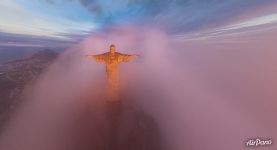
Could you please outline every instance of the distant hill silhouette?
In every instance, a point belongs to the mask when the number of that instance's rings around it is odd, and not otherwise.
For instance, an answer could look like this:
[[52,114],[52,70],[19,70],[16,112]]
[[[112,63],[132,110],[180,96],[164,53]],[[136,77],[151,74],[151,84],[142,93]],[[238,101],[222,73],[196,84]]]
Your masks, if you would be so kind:
[[65,50],[65,48],[54,48],[36,47],[6,47],[0,46],[0,64],[1,64],[16,60],[29,58],[30,57],[40,51],[49,50],[60,53],[61,52]]

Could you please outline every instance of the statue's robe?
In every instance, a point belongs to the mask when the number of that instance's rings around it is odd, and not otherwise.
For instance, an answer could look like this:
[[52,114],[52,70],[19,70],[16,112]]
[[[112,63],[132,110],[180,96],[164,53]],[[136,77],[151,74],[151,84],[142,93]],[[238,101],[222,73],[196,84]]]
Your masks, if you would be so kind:
[[107,52],[107,53],[96,55],[91,55],[88,57],[94,59],[98,62],[102,62],[105,63],[106,67],[106,71],[108,82],[108,92],[109,100],[114,101],[118,101],[119,99],[119,64],[123,62],[128,62],[134,59],[134,55],[122,54],[123,53],[114,52],[116,53]]

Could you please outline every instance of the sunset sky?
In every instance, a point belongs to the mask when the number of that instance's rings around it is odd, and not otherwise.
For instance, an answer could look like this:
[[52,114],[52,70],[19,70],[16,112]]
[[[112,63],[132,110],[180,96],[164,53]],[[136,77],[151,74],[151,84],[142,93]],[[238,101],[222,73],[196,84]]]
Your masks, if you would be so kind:
[[265,26],[276,27],[277,17],[276,1],[272,0],[226,0],[222,1],[218,0],[151,0],[118,0],[116,4],[113,0],[19,0],[0,0],[0,44],[9,44],[20,43],[37,44],[39,40],[56,41],[76,41],[94,33],[116,25],[154,26],[163,30],[175,38],[180,39],[203,38],[209,36],[217,36],[223,34],[233,34],[239,32],[247,32],[251,29],[260,30],[260,26]]

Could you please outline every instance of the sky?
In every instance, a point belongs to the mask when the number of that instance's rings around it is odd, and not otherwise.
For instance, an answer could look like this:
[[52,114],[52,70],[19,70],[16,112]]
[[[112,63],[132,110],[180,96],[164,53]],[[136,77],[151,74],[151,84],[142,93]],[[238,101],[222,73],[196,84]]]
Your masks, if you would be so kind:
[[219,34],[230,32],[237,31],[243,28],[247,28],[276,23],[277,19],[277,11],[269,8],[255,15],[249,15],[242,19],[235,19],[250,11],[263,9],[277,3],[273,0],[243,0],[245,1],[237,0],[165,0],[161,1],[157,0],[119,0],[117,1],[107,0],[19,0],[0,0],[0,45],[14,45],[18,43],[37,44],[43,41],[47,41],[44,45],[54,41],[75,42],[85,38],[110,27],[121,25],[146,26],[154,27],[163,30],[167,33],[178,38],[188,38],[195,37],[195,31],[198,37],[209,34]]

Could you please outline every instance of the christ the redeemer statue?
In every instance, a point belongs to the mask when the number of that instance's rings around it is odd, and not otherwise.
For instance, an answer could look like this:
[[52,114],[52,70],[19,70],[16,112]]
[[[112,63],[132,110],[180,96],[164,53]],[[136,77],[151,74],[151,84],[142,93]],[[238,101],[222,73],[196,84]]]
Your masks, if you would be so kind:
[[118,101],[120,100],[119,93],[119,64],[123,62],[128,62],[132,60],[139,55],[134,55],[124,54],[116,52],[116,48],[115,45],[111,45],[110,47],[110,51],[102,54],[96,55],[87,55],[87,57],[96,61],[99,62],[105,63],[106,67],[106,71],[108,82],[108,101]]

